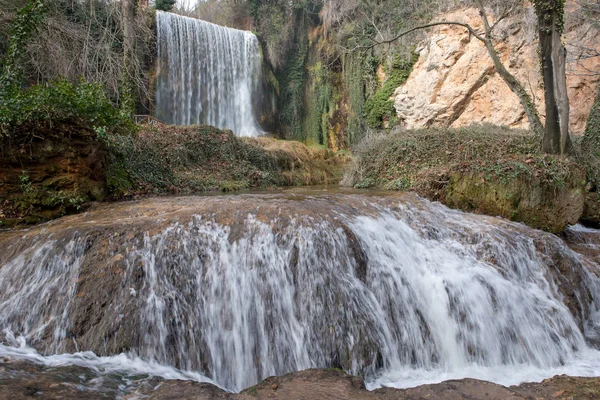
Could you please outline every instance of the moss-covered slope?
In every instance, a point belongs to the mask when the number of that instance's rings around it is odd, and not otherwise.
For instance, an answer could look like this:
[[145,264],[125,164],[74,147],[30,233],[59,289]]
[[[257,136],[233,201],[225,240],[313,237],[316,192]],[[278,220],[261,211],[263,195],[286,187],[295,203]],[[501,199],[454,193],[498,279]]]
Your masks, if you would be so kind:
[[31,141],[18,148],[8,149],[0,155],[0,228],[26,223],[36,223],[83,210],[92,201],[130,199],[145,195],[196,193],[207,191],[226,191],[274,186],[317,185],[338,183],[341,178],[347,157],[321,147],[310,147],[298,142],[284,141],[267,138],[238,138],[230,131],[223,131],[207,126],[178,127],[161,125],[144,129],[132,135],[102,135],[99,139],[96,133],[86,128],[70,123],[63,123],[54,126],[50,131],[33,133]]
[[463,210],[479,212],[523,222],[531,226],[553,232],[562,232],[567,225],[577,223],[583,212],[586,180],[585,169],[569,158],[537,154],[538,141],[527,132],[516,131],[493,126],[482,125],[461,129],[440,130],[430,129],[411,131],[398,131],[389,135],[383,135],[366,142],[358,149],[356,160],[344,178],[344,184],[360,188],[375,187],[400,190],[414,190],[423,196]]

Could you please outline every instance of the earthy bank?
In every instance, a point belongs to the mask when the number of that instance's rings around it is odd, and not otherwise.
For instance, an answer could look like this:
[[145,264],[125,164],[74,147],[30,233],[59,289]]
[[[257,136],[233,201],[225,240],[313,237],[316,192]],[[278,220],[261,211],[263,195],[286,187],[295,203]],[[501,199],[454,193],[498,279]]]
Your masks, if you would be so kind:
[[176,127],[159,125],[147,126],[135,133],[126,135],[109,134],[72,123],[60,123],[44,131],[29,135],[26,142],[15,143],[0,150],[0,228],[41,222],[83,210],[93,201],[132,199],[143,195],[186,194],[210,191],[227,191],[275,186],[336,184],[341,179],[342,169],[348,157],[317,146],[307,146],[302,143],[265,138],[238,138],[233,133],[206,126]]
[[389,134],[379,135],[363,142],[356,150],[354,161],[347,171],[342,184],[359,188],[381,188],[391,190],[411,190],[431,200],[442,202],[450,207],[489,215],[498,216],[525,223],[532,227],[556,233],[562,232],[568,226],[580,221],[597,226],[599,221],[595,212],[598,202],[594,163],[598,156],[580,148],[572,157],[542,154],[538,152],[539,139],[527,132],[490,125],[474,125],[469,127],[457,129],[446,129],[396,130]]

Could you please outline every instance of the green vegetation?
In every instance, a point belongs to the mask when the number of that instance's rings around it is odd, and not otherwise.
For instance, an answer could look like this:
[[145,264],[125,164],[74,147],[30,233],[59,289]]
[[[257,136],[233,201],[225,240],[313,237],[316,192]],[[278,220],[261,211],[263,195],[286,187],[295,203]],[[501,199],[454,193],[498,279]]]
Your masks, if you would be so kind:
[[[356,145],[362,137],[364,128],[364,112],[365,90],[364,79],[365,71],[363,58],[359,55],[353,54],[346,54],[343,59],[343,76],[344,90],[347,94],[348,99],[347,122],[347,128],[348,146]],[[367,61],[367,64],[371,66],[370,71],[373,77],[377,67]],[[374,59],[371,56],[368,60]]]
[[426,129],[410,131],[397,130],[387,135],[381,135],[363,143],[356,151],[357,161],[351,174],[355,179],[354,184],[363,187],[377,187],[392,189],[398,179],[411,183],[402,185],[406,189],[417,188],[428,181],[424,176],[432,174],[447,175],[455,171],[480,174],[483,179],[497,179],[507,183],[514,179],[521,178],[560,188],[569,173],[569,162],[566,158],[537,154],[537,139],[525,131],[517,131],[490,125],[475,125],[470,127],[455,129]]
[[343,183],[358,188],[374,187],[391,190],[413,190],[425,197],[468,211],[477,211],[525,222],[535,227],[559,233],[569,223],[576,223],[581,216],[584,199],[585,173],[583,168],[566,157],[541,154],[537,153],[538,143],[534,136],[525,131],[520,132],[495,126],[482,125],[458,129],[427,129],[411,131],[397,130],[390,134],[378,136],[365,142],[357,149],[355,161],[346,174]]
[[29,139],[55,124],[67,121],[74,121],[84,126],[95,127],[101,132],[112,131],[125,131],[133,129],[133,125],[128,116],[120,113],[105,95],[102,87],[96,84],[81,82],[76,85],[64,80],[57,80],[46,84],[32,86],[26,89],[14,88],[3,92],[0,98],[0,142],[21,142]]
[[[272,128],[283,138],[324,145],[334,149],[348,149],[360,141],[367,125],[378,129],[393,122],[395,112],[389,98],[397,86],[405,81],[415,59],[412,55],[413,43],[396,43],[384,49],[352,52],[347,50],[360,45],[369,44],[377,33],[375,26],[388,36],[405,26],[428,18],[431,13],[425,10],[433,1],[427,0],[425,5],[409,4],[402,0],[377,3],[333,1],[325,3],[319,0],[285,1],[248,0],[243,2],[209,0],[199,5],[197,11],[200,18],[235,27],[251,28],[258,35],[264,54],[267,86],[277,105]],[[388,66],[388,79],[382,89],[375,73],[380,65]]]
[[305,111],[305,104],[304,99],[306,79],[306,63],[308,47],[307,39],[305,38],[298,43],[298,52],[290,57],[283,67],[281,72],[276,75],[277,79],[280,83],[280,94],[277,101],[278,105],[278,118],[280,125],[284,131],[284,137],[288,139],[301,141],[305,140],[303,126],[303,122]]
[[171,11],[176,3],[176,0],[156,0],[155,4],[155,8],[158,10],[167,11]]
[[[129,116],[137,110],[149,108],[151,79],[144,76],[153,60],[152,7],[129,18],[129,35],[124,32],[120,3],[102,0],[88,4],[69,0],[21,0],[0,19],[0,35],[7,36],[7,20],[12,25],[8,39],[0,43],[3,59],[0,80],[0,156],[12,166],[4,184],[0,213],[18,221],[28,216],[37,221],[78,210],[91,201],[154,194],[178,193],[337,182],[344,159],[326,149],[348,149],[357,145],[355,162],[345,179],[353,187],[410,190],[460,208],[502,215],[556,231],[562,224],[530,213],[531,207],[567,209],[566,201],[577,204],[584,179],[579,165],[586,167],[589,202],[600,222],[600,104],[594,105],[577,163],[563,157],[538,154],[538,141],[528,133],[487,126],[453,130],[402,131],[395,129],[396,115],[391,95],[406,81],[418,56],[413,54],[417,36],[409,36],[387,46],[371,48],[372,43],[430,19],[433,11],[441,11],[438,1],[351,2],[332,0],[324,8],[322,0],[287,1],[283,0],[205,1],[198,10],[215,13],[216,22],[254,30],[259,37],[264,64],[264,85],[272,95],[260,101],[277,105],[262,115],[281,137],[311,144],[263,139],[240,139],[230,133],[204,126],[147,128],[138,133]],[[155,9],[172,10],[175,0],[156,0]],[[562,1],[535,1],[555,8],[562,17]],[[371,137],[376,130],[386,130],[390,134]],[[544,198],[564,203],[544,203]]]
[[34,137],[22,155],[18,152],[0,153],[0,171],[2,190],[0,194],[0,223],[6,226],[24,223],[36,223],[85,209],[91,201],[118,200],[147,195],[174,194],[188,194],[209,191],[234,191],[244,189],[281,186],[333,184],[339,182],[347,157],[318,146],[306,146],[302,143],[264,138],[238,138],[230,131],[223,131],[207,126],[176,127],[163,125],[145,128],[134,134],[99,134],[100,128],[95,132],[72,122],[55,123],[52,130],[42,139]]
[[596,185],[600,185],[600,90],[599,90],[589,115],[585,133],[581,145],[581,162],[588,164],[588,179]]
[[11,31],[8,49],[2,64],[3,68],[0,77],[0,143],[9,144],[26,142],[36,136],[41,136],[54,124],[71,121],[90,128],[96,128],[103,132],[131,130],[133,124],[113,106],[100,85],[80,81],[77,85],[63,78],[23,88],[23,59],[28,42],[33,38],[46,14],[46,3],[41,0],[30,0],[18,12]]
[[586,222],[594,225],[600,228],[600,90],[599,90],[589,116],[587,123],[585,134],[581,142],[580,150],[578,153],[578,161],[586,167],[588,183],[583,220]]
[[[149,81],[143,72],[150,70],[151,57],[156,48],[153,21],[154,9],[138,7],[132,21],[135,38],[135,56],[126,66],[124,54],[124,31],[122,23],[121,1],[98,0],[87,2],[67,0],[0,0],[0,55],[3,59],[2,71],[15,71],[17,86],[41,85],[56,80],[67,80],[76,84],[81,80],[101,85],[108,98],[116,105],[129,98],[123,89],[131,90],[135,103],[123,105],[129,107],[134,106],[141,114],[149,105]],[[124,71],[133,84],[129,87],[123,85]]]
[[328,140],[330,128],[329,120],[335,108],[334,99],[332,80],[332,73],[325,68],[323,64],[319,61],[314,66],[309,69],[309,73],[312,85],[308,88],[310,101],[307,106],[307,116],[305,126],[306,132],[305,136],[308,143],[326,145],[328,144]]
[[136,130],[129,116],[119,111],[105,93],[105,86],[83,80],[70,80],[61,77],[36,84],[24,84],[32,82],[31,77],[27,70],[29,44],[36,39],[50,6],[57,6],[57,2],[49,3],[39,0],[28,0],[17,12],[10,33],[8,50],[4,56],[0,78],[0,149],[1,173],[0,212],[4,225],[24,222],[35,223],[80,210],[86,202],[104,199],[105,142],[114,134],[131,135]]
[[171,127],[149,128],[134,136],[111,135],[108,140],[109,162],[106,179],[110,196],[117,199],[136,194],[191,193],[206,191],[229,191],[256,187],[321,184],[338,182],[341,177],[341,167],[346,159],[325,149],[305,146],[297,142],[278,141],[273,139],[249,139],[239,138],[229,131],[223,131],[207,126]]
[[542,15],[544,19],[548,20],[552,20],[553,14],[556,14],[557,18],[555,22],[556,23],[556,27],[559,33],[562,33],[564,29],[564,16],[565,0],[533,0],[534,5],[538,14],[538,15]]
[[398,56],[395,57],[390,70],[388,72],[388,76],[383,85],[374,95],[365,102],[365,114],[366,122],[373,128],[380,128],[384,127],[384,122],[389,122],[389,127],[394,126],[395,114],[394,103],[390,98],[397,88],[406,82],[412,70],[413,66],[418,59],[418,55],[414,53],[408,61],[404,61]]
[[25,48],[28,43],[37,33],[40,25],[46,15],[47,8],[45,0],[30,0],[17,12],[15,20],[10,31],[8,48],[4,56],[0,78],[0,96],[7,90],[20,86],[24,77],[23,68],[23,63]]

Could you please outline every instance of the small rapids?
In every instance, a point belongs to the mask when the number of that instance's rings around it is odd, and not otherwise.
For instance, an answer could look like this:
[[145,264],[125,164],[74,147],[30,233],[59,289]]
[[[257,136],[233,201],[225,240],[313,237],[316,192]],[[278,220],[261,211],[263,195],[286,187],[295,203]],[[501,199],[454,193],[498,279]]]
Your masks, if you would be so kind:
[[132,354],[122,354],[111,356],[100,357],[92,352],[80,352],[72,354],[63,354],[43,356],[39,354],[36,350],[24,345],[19,347],[0,345],[0,357],[11,358],[30,362],[49,367],[78,366],[89,369],[100,375],[122,374],[124,378],[142,375],[161,377],[165,379],[180,380],[193,380],[193,381],[210,383],[218,386],[217,383],[199,373],[187,371],[182,371],[170,366],[159,364],[153,361],[146,361]]
[[570,228],[564,239],[499,219],[462,213],[408,194],[381,195],[286,193],[280,194],[173,198],[107,206],[25,231],[0,233],[0,344],[0,357],[21,359],[45,365],[79,365],[103,373],[148,374],[165,378],[213,382],[227,390],[240,391],[267,377],[310,368],[336,367],[365,376],[370,389],[382,386],[408,387],[468,376],[507,385],[540,380],[557,374],[600,376],[600,282],[597,258],[600,232],[580,227]]

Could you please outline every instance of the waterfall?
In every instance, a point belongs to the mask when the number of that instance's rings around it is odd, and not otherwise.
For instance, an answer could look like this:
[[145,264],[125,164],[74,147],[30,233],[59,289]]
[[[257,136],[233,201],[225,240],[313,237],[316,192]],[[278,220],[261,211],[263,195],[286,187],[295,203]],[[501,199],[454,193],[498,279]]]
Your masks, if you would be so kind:
[[[367,377],[371,388],[381,385],[406,386],[452,378],[475,377],[510,385],[560,374],[598,375],[600,354],[593,346],[600,336],[600,264],[568,247],[560,237],[494,218],[465,214],[421,199],[351,195],[323,196],[245,195],[151,200],[107,208],[0,239],[0,329],[1,355],[16,355],[25,342],[45,355],[90,351],[109,358],[124,352],[136,359],[198,373],[231,390],[242,390],[269,376],[316,367],[338,367]],[[586,252],[599,242],[599,231],[573,231],[572,237],[586,235]]]
[[157,11],[158,67],[156,89],[156,116],[167,123],[180,125],[203,124],[211,125],[221,129],[229,129],[240,136],[258,136],[261,132],[256,117],[255,106],[261,71],[261,58],[257,37],[250,32],[227,28],[203,21],[170,13]]

